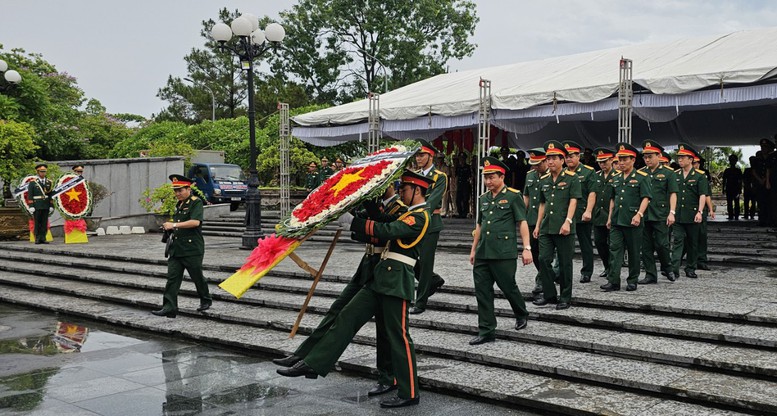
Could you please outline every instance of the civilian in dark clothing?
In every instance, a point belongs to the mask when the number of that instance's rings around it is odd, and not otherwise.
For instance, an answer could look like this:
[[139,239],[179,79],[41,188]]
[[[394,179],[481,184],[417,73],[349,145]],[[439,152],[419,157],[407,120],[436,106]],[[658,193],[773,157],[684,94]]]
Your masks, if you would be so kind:
[[[517,164],[517,160],[514,158],[510,158],[510,149],[506,147],[502,147],[501,151],[502,161],[508,167],[508,171],[506,173],[504,182],[506,186],[516,188],[517,174],[518,167]],[[522,189],[521,187],[516,189]]]
[[516,152],[515,167],[515,174],[514,176],[515,180],[513,188],[520,190],[523,190],[525,186],[527,175],[531,167],[526,163],[526,157],[524,152],[520,150]]
[[753,167],[757,162],[755,155],[749,158],[750,167],[744,168],[743,179],[743,184],[744,190],[743,194],[744,198],[744,219],[754,219],[757,207],[757,194],[756,196],[757,184],[753,172]]
[[471,183],[472,171],[471,167],[467,162],[467,156],[463,153],[459,153],[457,160],[455,169],[456,179],[456,204],[458,216],[460,218],[467,218],[469,213],[470,197],[472,193],[472,187]]
[[741,170],[737,167],[738,157],[733,154],[729,156],[729,166],[723,173],[723,191],[726,196],[727,202],[727,208],[728,220],[738,220],[740,213],[740,197],[742,190],[743,174]]

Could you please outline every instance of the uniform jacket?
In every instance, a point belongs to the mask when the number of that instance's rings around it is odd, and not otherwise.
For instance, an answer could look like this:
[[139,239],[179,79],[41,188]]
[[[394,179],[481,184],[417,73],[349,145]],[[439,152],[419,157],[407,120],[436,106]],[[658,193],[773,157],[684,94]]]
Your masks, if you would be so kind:
[[48,210],[51,206],[51,201],[47,194],[51,193],[53,184],[49,179],[45,178],[41,179],[36,177],[36,180],[30,182],[28,186],[28,199],[31,203],[34,209]]
[[594,226],[606,226],[607,221],[609,214],[609,210],[610,200],[612,196],[612,190],[613,176],[618,172],[613,168],[606,176],[603,169],[596,173],[599,191],[597,194],[596,206],[593,212],[593,217],[592,221]]
[[517,227],[521,221],[526,221],[526,209],[521,191],[505,186],[494,197],[489,190],[479,197],[479,210],[478,223],[481,227],[480,235],[475,254],[475,258],[480,260],[497,259],[516,259],[518,254],[517,235]]
[[[372,220],[355,217],[349,230],[390,242],[386,246],[390,252],[401,254],[417,261],[420,254],[420,242],[428,230],[430,223],[428,208],[425,204],[416,206],[390,223],[383,223]],[[391,258],[382,258],[373,271],[373,277],[367,287],[381,294],[408,300],[412,300],[415,293],[415,274],[412,266]]]
[[531,230],[536,225],[540,201],[540,175],[536,170],[532,170],[527,175],[523,193],[525,197],[527,197],[529,202],[527,208],[526,220]]
[[[637,213],[643,198],[651,198],[651,186],[650,177],[644,172],[637,170],[633,170],[627,177],[624,172],[620,172],[613,176],[613,192],[611,198],[614,202],[613,209],[611,216],[611,225],[618,226],[632,227],[631,223],[632,219]],[[644,223],[646,215],[643,214],[640,223],[641,227]]]
[[678,194],[676,212],[675,218],[677,223],[694,223],[694,219],[695,215],[698,210],[699,199],[700,195],[707,195],[709,192],[709,186],[707,178],[704,172],[700,170],[692,169],[685,178],[682,169],[675,170],[675,180],[678,186]]
[[[427,191],[426,198],[427,207],[429,207],[431,219],[431,223],[428,231],[429,233],[440,232],[443,228],[441,216],[439,214],[439,210],[441,209],[443,197],[447,189],[448,176],[433,165],[426,176],[434,180],[434,184],[431,185]],[[434,211],[438,211],[438,213],[434,215]],[[423,174],[423,171],[417,172]]]
[[[367,209],[356,212],[357,216],[364,219],[370,219],[386,223],[394,221],[407,211],[407,207],[396,194],[385,206],[381,203],[377,213],[374,213],[370,216]],[[380,259],[380,254],[371,254],[368,249],[362,261],[368,261],[369,267],[359,267],[360,274],[355,277],[357,285],[366,285],[373,277],[373,270]],[[364,234],[363,230],[352,231],[351,236],[352,240],[363,242],[375,247],[385,247],[389,240],[382,239]]]
[[319,173],[317,170],[316,172],[308,173],[306,177],[306,186],[305,184],[306,189],[312,190],[316,188],[320,185],[319,177]]
[[200,256],[204,256],[204,240],[201,232],[203,217],[203,200],[197,197],[193,195],[183,201],[179,201],[173,219],[173,223],[184,222],[191,219],[195,219],[200,221],[200,227],[184,229],[175,228],[172,236],[173,240],[170,251],[170,257],[177,257]]
[[327,166],[319,169],[318,174],[318,181],[319,185],[328,179],[334,174],[334,170],[331,167]]
[[575,216],[574,220],[578,222],[582,221],[582,214],[587,208],[587,200],[590,192],[599,192],[599,185],[597,182],[597,176],[595,170],[591,167],[582,163],[580,163],[575,171],[570,171],[577,175],[580,183],[581,191],[581,197],[576,208]]
[[651,200],[644,218],[645,221],[660,221],[665,222],[669,214],[670,206],[669,201],[671,193],[677,193],[678,189],[674,171],[666,166],[658,166],[655,171],[651,171],[647,166],[639,170],[647,174],[651,181]]
[[[540,202],[545,204],[545,210],[543,219],[540,225],[540,235],[557,235],[566,220],[569,205],[572,199],[581,199],[582,195],[580,182],[577,175],[564,169],[554,182],[551,172],[543,175],[540,181]],[[572,218],[573,222],[570,225],[570,235],[575,235],[575,226],[576,220]]]

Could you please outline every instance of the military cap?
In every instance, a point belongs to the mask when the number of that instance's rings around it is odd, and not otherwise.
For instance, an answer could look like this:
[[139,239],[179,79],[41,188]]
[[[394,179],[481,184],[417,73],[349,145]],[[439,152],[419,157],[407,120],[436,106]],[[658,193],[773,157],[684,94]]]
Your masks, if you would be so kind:
[[173,189],[183,188],[191,186],[193,182],[192,180],[182,175],[174,174],[169,176],[170,181],[171,179]]
[[665,151],[663,151],[659,157],[659,162],[664,163],[670,163],[670,158],[669,154]]
[[36,171],[40,170],[40,168],[48,169],[47,168],[47,164],[43,163],[40,163],[36,165],[35,168]]
[[433,156],[437,153],[433,145],[431,144],[427,141],[422,139],[417,140],[421,147],[418,151],[420,153],[425,153],[429,154]]
[[689,144],[685,143],[679,143],[678,146],[677,156],[687,156],[692,158],[693,159],[698,157],[698,152],[692,147]]
[[328,162],[328,158],[325,156],[321,158],[321,162]]
[[660,156],[664,150],[662,146],[651,140],[645,140],[642,144],[643,149],[642,152],[643,154],[652,153],[658,154]]
[[339,157],[337,157],[336,159],[336,163],[337,162],[343,163],[343,160]]
[[401,184],[413,184],[426,189],[434,183],[433,179],[406,169],[401,176]]
[[563,146],[562,143],[556,140],[551,140],[546,142],[544,146],[546,156],[555,155],[559,155],[563,157],[567,156],[567,152]]
[[630,144],[625,142],[620,143],[616,144],[616,157],[626,156],[627,157],[632,157],[636,158],[638,154],[637,150],[634,146]]
[[535,148],[528,151],[529,157],[529,165],[537,165],[544,161],[546,157],[544,148]]
[[775,145],[772,141],[767,138],[762,138],[759,143],[759,145],[764,146],[768,146],[772,148],[776,147],[775,146]]
[[486,175],[492,173],[500,173],[505,174],[509,170],[508,166],[496,158],[488,156],[484,158],[482,162],[483,170],[483,174]]
[[562,142],[562,143],[567,153],[567,154],[576,153],[580,154],[582,150],[582,147],[577,143],[573,141],[570,140],[566,140]]
[[313,161],[311,162],[310,162],[308,166],[311,167],[311,166],[313,167],[317,167],[317,163]]
[[594,154],[596,157],[596,161],[599,162],[606,161],[606,160],[614,158],[614,154],[612,150],[604,147],[599,147],[594,150]]

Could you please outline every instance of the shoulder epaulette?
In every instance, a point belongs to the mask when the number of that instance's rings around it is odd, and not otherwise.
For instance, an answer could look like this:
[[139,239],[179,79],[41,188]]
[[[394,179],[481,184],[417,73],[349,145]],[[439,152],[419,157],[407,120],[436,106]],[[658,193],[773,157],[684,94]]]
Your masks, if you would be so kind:
[[648,168],[646,167],[648,166],[645,166],[637,170],[640,171],[644,171],[646,172]]
[[398,205],[403,207],[407,207],[407,206],[404,202],[403,203],[401,199],[398,199],[394,202]]
[[575,172],[572,172],[568,170],[567,169],[564,173],[570,176],[577,176]]
[[637,173],[642,176],[648,176],[648,174],[644,171],[640,170],[637,170]]
[[704,170],[696,169],[695,170],[697,173],[705,175],[707,173]]
[[682,169],[677,169],[673,171],[676,173],[681,173]]
[[196,200],[199,198],[196,196],[192,195],[191,198],[192,200]]
[[422,212],[423,212],[427,209],[423,207],[418,207],[420,208],[417,208],[409,212],[415,213]]
[[520,191],[516,189],[511,187],[507,187],[507,188],[510,192],[517,193],[518,193],[519,195]]
[[439,175],[447,176],[445,172],[435,169],[434,171]]
[[584,167],[590,170],[594,170],[594,168],[586,164],[583,164]]
[[548,173],[544,174],[544,175],[539,178],[542,179],[549,177],[551,174],[549,173]]
[[479,196],[479,198],[485,196],[491,192],[489,191],[487,191],[485,192]]
[[619,175],[620,175],[624,172],[620,171],[617,171],[617,170],[613,173],[613,177]]

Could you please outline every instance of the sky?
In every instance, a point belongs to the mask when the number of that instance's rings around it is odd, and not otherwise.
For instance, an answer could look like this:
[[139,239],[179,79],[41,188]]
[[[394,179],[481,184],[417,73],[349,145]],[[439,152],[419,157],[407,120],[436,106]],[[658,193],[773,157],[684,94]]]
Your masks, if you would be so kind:
[[[200,35],[202,21],[216,17],[222,7],[277,19],[279,12],[297,4],[295,0],[264,0],[256,1],[228,0],[135,0],[131,1],[61,0],[3,1],[0,10],[0,42],[5,50],[20,48],[40,54],[59,69],[75,77],[88,98],[96,98],[112,113],[133,113],[148,117],[165,107],[165,103],[156,97],[157,90],[164,86],[169,76],[187,76],[183,57],[194,48],[201,48],[205,41]],[[632,44],[662,41],[691,36],[721,34],[733,31],[773,26],[777,20],[777,2],[760,1],[682,0],[625,1],[609,0],[557,0],[552,2],[512,0],[474,0],[480,20],[472,40],[478,46],[473,56],[448,63],[450,72],[539,59]]]

